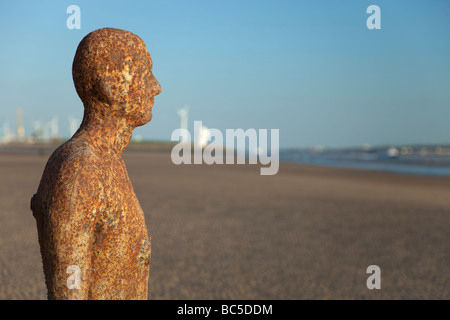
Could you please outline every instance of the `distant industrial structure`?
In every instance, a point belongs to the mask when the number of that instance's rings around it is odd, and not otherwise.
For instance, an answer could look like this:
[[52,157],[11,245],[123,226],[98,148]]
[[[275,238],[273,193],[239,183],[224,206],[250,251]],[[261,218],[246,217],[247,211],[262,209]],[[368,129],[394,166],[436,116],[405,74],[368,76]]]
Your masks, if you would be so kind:
[[188,119],[189,109],[186,105],[185,107],[177,109],[177,113],[180,118],[181,142],[189,143],[193,142],[195,147],[199,148],[203,148],[207,145],[209,140],[210,140],[211,136],[210,130],[206,126],[202,126],[199,128],[194,128],[195,132],[194,133],[194,137],[195,141],[192,141],[188,129]]
[[[24,119],[22,109],[18,108],[16,112],[16,126],[15,130],[11,128],[9,119],[6,119],[0,122],[0,144],[21,143],[27,143],[46,142],[54,140],[60,140],[68,136],[65,135],[61,135],[59,128],[59,119],[56,115],[49,121],[44,122],[36,119],[32,121],[32,129],[31,134],[27,135],[24,123]],[[67,120],[68,120],[69,135],[72,136],[76,131],[81,121],[70,115]]]
[[25,137],[25,130],[23,124],[23,118],[22,111],[21,109],[17,109],[17,136],[19,140],[23,140]]

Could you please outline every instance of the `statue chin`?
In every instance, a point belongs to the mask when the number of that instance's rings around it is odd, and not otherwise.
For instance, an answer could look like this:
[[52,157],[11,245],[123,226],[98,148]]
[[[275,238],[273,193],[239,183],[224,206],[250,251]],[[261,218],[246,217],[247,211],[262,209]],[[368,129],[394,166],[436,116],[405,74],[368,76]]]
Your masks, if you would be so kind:
[[140,118],[138,123],[136,123],[136,127],[142,126],[148,123],[152,120],[152,112],[150,111],[146,114],[145,114]]

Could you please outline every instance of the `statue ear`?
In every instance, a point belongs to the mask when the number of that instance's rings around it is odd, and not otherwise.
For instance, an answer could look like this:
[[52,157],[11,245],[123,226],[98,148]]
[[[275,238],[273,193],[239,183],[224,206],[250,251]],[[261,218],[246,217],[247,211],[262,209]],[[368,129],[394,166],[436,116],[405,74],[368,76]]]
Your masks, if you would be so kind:
[[95,82],[94,86],[92,88],[92,94],[95,99],[100,102],[111,104],[113,100],[113,94],[110,83],[109,81],[104,81],[104,79],[99,79],[99,80]]

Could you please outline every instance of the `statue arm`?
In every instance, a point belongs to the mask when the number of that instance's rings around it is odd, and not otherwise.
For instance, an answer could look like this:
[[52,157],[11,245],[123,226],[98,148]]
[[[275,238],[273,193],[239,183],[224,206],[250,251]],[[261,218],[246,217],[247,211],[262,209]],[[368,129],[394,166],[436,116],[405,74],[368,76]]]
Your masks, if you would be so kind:
[[82,166],[73,174],[73,183],[63,182],[64,186],[57,191],[48,212],[47,233],[47,252],[44,257],[44,266],[50,299],[67,300],[81,300],[88,299],[91,273],[92,249],[96,220],[101,208],[100,190],[101,186],[94,167],[87,168]]

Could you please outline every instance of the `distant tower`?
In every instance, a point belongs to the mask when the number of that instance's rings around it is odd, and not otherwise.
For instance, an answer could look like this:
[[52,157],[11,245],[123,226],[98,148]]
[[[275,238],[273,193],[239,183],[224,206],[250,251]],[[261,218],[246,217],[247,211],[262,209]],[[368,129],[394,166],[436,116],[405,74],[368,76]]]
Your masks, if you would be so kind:
[[182,134],[182,141],[187,141],[187,137],[188,138],[186,133],[188,129],[188,111],[190,110],[186,106],[182,108],[177,110],[177,113],[180,118],[180,127],[181,129],[185,129],[183,133]]
[[79,125],[78,119],[75,118],[71,116],[68,117],[70,136],[71,138],[75,133],[76,132]]
[[23,118],[22,111],[19,107],[19,109],[17,109],[17,136],[19,140],[20,140],[24,139],[25,135],[25,130],[23,124]]
[[58,117],[54,116],[50,122],[49,125],[50,125],[50,129],[51,133],[50,135],[51,139],[57,139],[59,138],[58,129],[59,129],[58,124]]

